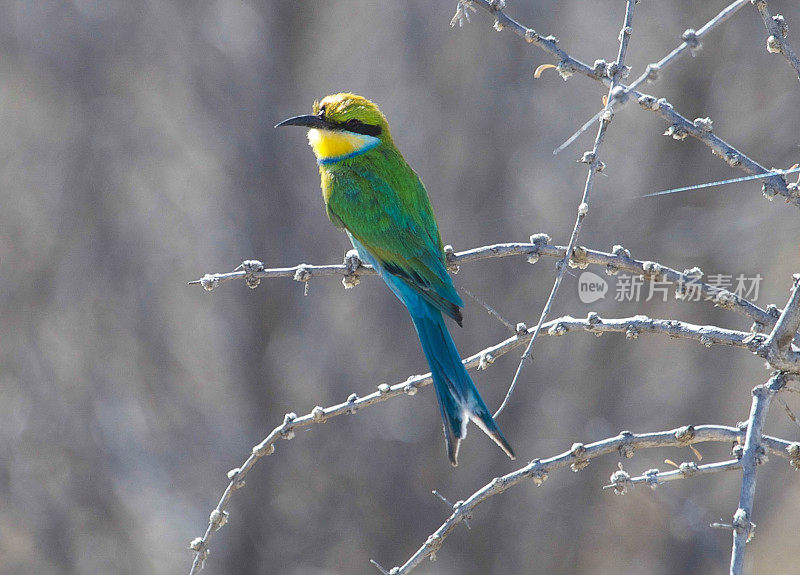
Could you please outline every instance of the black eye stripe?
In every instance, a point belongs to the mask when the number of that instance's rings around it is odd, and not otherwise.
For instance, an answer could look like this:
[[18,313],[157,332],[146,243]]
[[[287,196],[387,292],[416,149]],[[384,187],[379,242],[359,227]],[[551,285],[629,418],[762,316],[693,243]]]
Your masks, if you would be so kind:
[[330,120],[326,120],[325,114],[326,110],[324,105],[319,108],[317,115],[320,119],[324,120],[334,129],[341,129],[355,133],[377,137],[383,132],[379,125],[374,125],[366,124],[356,118],[352,118],[343,123],[338,124]]
[[348,131],[365,135],[378,136],[382,133],[381,126],[365,124],[355,119],[351,119],[342,126]]

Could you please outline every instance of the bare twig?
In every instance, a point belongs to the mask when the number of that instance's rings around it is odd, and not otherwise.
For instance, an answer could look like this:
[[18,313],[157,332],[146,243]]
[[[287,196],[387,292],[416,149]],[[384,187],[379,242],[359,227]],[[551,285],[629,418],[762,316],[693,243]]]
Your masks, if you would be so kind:
[[[772,397],[786,385],[786,374],[778,372],[767,384],[758,386],[753,389],[753,399],[742,456],[743,477],[738,508],[733,516],[733,543],[730,570],[731,575],[742,575],[744,568],[744,557],[746,544],[751,538],[755,524],[751,521],[756,483],[757,465],[764,450],[761,437],[766,416]],[[792,356],[798,355],[789,348],[800,325],[800,275],[795,275],[791,296],[764,346],[767,351],[767,358]],[[784,404],[792,418],[791,410]]]
[[[693,122],[676,112],[665,99],[644,94],[636,90],[632,90],[626,95],[635,97],[643,109],[657,113],[670,124],[667,134],[678,139],[690,136],[699,140],[730,165],[738,168],[749,174],[762,174],[770,171],[725,141],[711,133],[711,122],[706,118],[699,118]],[[562,76],[567,77],[574,73],[578,73],[609,86],[611,81],[607,74],[608,64],[599,59],[593,68],[569,55],[556,46],[557,39],[551,36],[543,37],[509,17],[497,2],[489,0],[471,0],[472,5],[479,7],[495,17],[495,29],[502,30],[508,28],[517,35],[555,57],[559,63],[557,69]],[[787,202],[800,207],[800,195],[790,189],[784,177],[776,174],[766,179],[762,187],[765,196],[771,200],[777,193],[785,198]],[[624,101],[626,85],[620,84],[616,93],[617,101]]]
[[486,310],[488,314],[495,318],[512,332],[516,332],[517,330],[516,326],[507,320],[498,312],[481,298],[473,293],[462,285],[459,289],[469,297],[475,301]]
[[610,86],[611,81],[607,74],[607,70],[605,65],[592,68],[583,62],[572,57],[558,46],[558,39],[553,35],[542,36],[532,29],[526,27],[508,16],[503,9],[504,3],[496,0],[465,0],[472,6],[477,6],[491,14],[495,19],[494,28],[499,31],[508,29],[521,38],[552,56],[559,62],[558,71],[563,77],[567,78],[575,72],[579,73]]
[[[576,330],[585,331],[599,335],[612,332],[625,333],[628,339],[637,339],[641,333],[662,334],[673,338],[690,339],[709,347],[713,345],[725,345],[755,350],[758,344],[754,342],[750,333],[709,326],[702,326],[674,320],[655,319],[640,315],[629,318],[603,319],[593,312],[585,319],[578,319],[567,316],[546,323],[542,332],[550,336],[559,336]],[[800,363],[794,366],[783,365],[800,373]]]
[[[655,112],[671,125],[665,133],[677,140],[682,140],[688,135],[702,142],[711,149],[714,154],[722,159],[732,167],[737,167],[749,174],[766,174],[774,171],[766,168],[714,134],[712,130],[712,121],[708,118],[700,118],[690,121],[675,111],[670,103],[664,99],[640,93],[638,97],[638,104],[645,110]],[[782,195],[786,201],[800,207],[800,197],[795,190],[790,190],[784,176],[775,172],[773,176],[765,177],[762,186],[762,193],[769,199],[774,199],[776,194]]]
[[635,90],[639,86],[646,81],[652,81],[656,79],[657,74],[665,68],[687,50],[696,51],[701,47],[701,42],[707,33],[713,30],[733,16],[736,12],[749,2],[749,0],[735,0],[697,30],[688,29],[681,34],[683,42],[659,61],[648,65],[646,71],[632,83],[628,86],[627,91]]
[[[701,39],[709,32],[724,22],[751,0],[736,0],[725,8],[698,30],[688,29],[682,35],[683,42],[660,60],[647,65],[645,72],[625,88],[621,94],[612,96],[609,105],[620,104],[620,108],[629,100],[628,95],[635,90],[646,81],[652,82],[656,80],[661,72],[687,50],[695,51],[701,48]],[[556,149],[554,153],[560,152],[567,147],[574,141],[594,123],[598,120],[603,111],[601,110],[563,143]]]
[[[737,428],[715,425],[688,426],[662,432],[639,434],[624,431],[617,436],[586,445],[577,443],[568,451],[547,459],[535,459],[525,466],[504,476],[496,477],[462,502],[447,519],[403,565],[392,569],[390,573],[401,575],[409,573],[425,559],[440,549],[446,539],[464,519],[470,516],[478,505],[490,498],[503,492],[527,479],[533,480],[536,485],[542,485],[552,471],[570,466],[575,472],[587,466],[592,458],[617,452],[621,457],[631,457],[636,449],[672,446],[685,446],[702,442],[737,442],[743,439],[745,432]],[[793,444],[781,439],[762,437],[762,441],[769,453],[785,458],[791,458],[789,451]]]
[[800,427],[800,421],[789,406],[787,402],[779,396],[775,398],[782,406],[786,412],[787,416],[796,426]]
[[383,575],[392,575],[390,571],[388,571],[377,562],[374,560],[370,559],[370,563],[376,567]]
[[[298,416],[294,413],[286,414],[283,423],[277,426],[257,445],[252,448],[252,452],[241,467],[231,470],[228,475],[229,483],[210,517],[209,524],[203,536],[195,539],[190,546],[196,553],[190,574],[199,573],[207,553],[210,538],[227,520],[228,514],[226,508],[234,492],[244,484],[245,477],[259,459],[274,452],[276,443],[281,439],[292,439],[297,429],[320,424],[340,415],[352,414],[365,407],[379,403],[400,395],[415,395],[418,389],[432,383],[431,374],[416,375],[393,385],[381,384],[376,391],[362,397],[352,393],[345,402],[326,407],[317,406],[305,415]],[[542,333],[551,336],[560,336],[570,332],[582,331],[600,335],[608,332],[625,333],[628,339],[635,339],[642,333],[654,333],[670,337],[694,340],[706,346],[717,344],[753,350],[759,344],[752,339],[753,334],[709,326],[701,326],[673,320],[654,319],[641,316],[618,319],[602,319],[592,312],[586,319],[578,319],[567,316],[542,324]],[[524,331],[493,346],[486,348],[464,360],[465,367],[483,369],[492,364],[495,359],[525,344],[533,335],[533,329]],[[775,366],[795,373],[800,373],[800,361],[796,364]]]
[[[452,503],[440,493],[436,490],[432,490],[432,494],[438,498],[442,501],[449,507],[455,510],[464,502],[458,501],[454,504]],[[464,523],[468,530],[472,528],[469,523],[468,518],[464,518]]]
[[[576,219],[564,258],[558,262],[556,278],[548,298],[543,308],[533,335],[520,359],[517,369],[504,399],[494,414],[496,419],[507,405],[514,391],[526,362],[531,356],[532,347],[551,308],[556,295],[567,269],[567,262],[577,244],[577,238],[580,232],[583,221],[589,209],[589,198],[596,173],[602,172],[605,166],[599,158],[599,153],[605,137],[606,130],[613,117],[613,112],[607,103],[599,125],[592,151],[584,154],[581,161],[589,166],[581,201],[578,207]],[[609,73],[611,80],[608,97],[609,102],[624,75],[625,69],[625,57],[632,29],[633,14],[636,0],[627,0],[624,22],[619,35],[619,46],[617,58]]]
[[[669,282],[676,286],[676,297],[687,300],[700,299],[712,302],[717,306],[733,311],[754,321],[757,332],[774,326],[780,314],[774,306],[765,310],[746,299],[728,290],[699,281],[703,274],[699,268],[688,269],[681,272],[656,262],[631,258],[630,252],[621,246],[615,246],[612,253],[593,250],[580,246],[573,250],[569,264],[582,269],[590,265],[601,265],[606,267],[606,273],[613,274],[624,271],[649,279]],[[348,253],[347,264],[314,266],[305,263],[293,267],[268,269],[258,260],[246,260],[235,272],[207,274],[202,278],[188,283],[200,285],[209,291],[221,283],[233,280],[244,280],[252,287],[256,287],[261,279],[285,277],[305,282],[318,277],[340,277],[346,280],[376,274],[370,266],[353,260]],[[549,244],[550,238],[545,234],[537,234],[531,237],[531,243],[507,243],[484,246],[456,253],[447,252],[447,265],[454,269],[462,264],[487,259],[517,256],[524,256],[531,262],[537,261],[540,256],[563,259],[567,251],[567,247]]]
[[790,298],[773,329],[766,343],[767,346],[774,347],[775,353],[781,353],[785,352],[795,337],[800,326],[800,274],[793,275],[793,286]]
[[624,494],[629,486],[643,483],[654,489],[659,485],[666,482],[694,477],[700,475],[740,469],[742,465],[738,459],[699,465],[694,462],[684,462],[676,469],[662,472],[658,469],[649,469],[642,476],[632,477],[621,469],[610,476],[610,484],[603,487],[603,489],[613,489],[620,494]]
[[783,16],[779,14],[772,17],[766,0],[753,0],[752,2],[756,7],[761,15],[767,31],[770,35],[767,41],[767,51],[771,53],[781,53],[794,69],[800,81],[800,59],[789,44],[787,40],[788,32],[788,27]]
[[751,537],[755,525],[751,522],[756,483],[757,465],[763,457],[765,449],[762,443],[762,431],[771,399],[785,384],[785,374],[779,373],[772,377],[767,384],[758,386],[753,389],[753,398],[751,410],[747,423],[747,429],[741,461],[743,471],[743,475],[738,508],[734,514],[732,524],[734,528],[730,571],[731,575],[742,575],[744,567],[744,559],[745,547]]

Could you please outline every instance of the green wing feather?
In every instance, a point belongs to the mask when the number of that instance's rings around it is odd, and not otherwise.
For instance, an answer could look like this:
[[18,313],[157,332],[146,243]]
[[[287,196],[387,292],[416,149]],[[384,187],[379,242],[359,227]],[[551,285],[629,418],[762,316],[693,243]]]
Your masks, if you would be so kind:
[[339,163],[336,167],[326,166],[323,181],[323,192],[329,217],[336,224],[345,227],[378,261],[390,273],[400,278],[441,311],[461,323],[462,316],[459,308],[464,304],[455,289],[447,271],[442,243],[433,211],[425,189],[418,177],[396,150],[382,148]]

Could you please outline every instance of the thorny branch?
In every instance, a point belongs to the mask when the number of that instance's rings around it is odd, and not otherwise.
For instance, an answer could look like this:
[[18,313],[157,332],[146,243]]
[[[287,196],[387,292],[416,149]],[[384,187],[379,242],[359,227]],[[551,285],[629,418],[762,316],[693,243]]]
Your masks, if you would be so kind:
[[[659,61],[648,64],[643,74],[617,94],[612,95],[609,105],[613,106],[619,104],[619,109],[628,102],[630,93],[646,82],[654,82],[665,68],[688,49],[693,53],[702,47],[701,41],[707,33],[714,29],[736,13],[751,0],[736,0],[721,11],[698,30],[688,29],[682,35],[683,42]],[[566,148],[595,122],[604,111],[601,110],[554,151],[559,152]]]
[[[650,470],[642,476],[631,478],[621,469],[612,476],[612,485],[620,492],[628,485],[644,483],[654,487],[658,483],[705,473],[742,468],[743,476],[739,505],[733,519],[734,541],[730,573],[741,574],[744,546],[754,526],[750,520],[755,490],[756,466],[767,452],[788,458],[793,468],[800,468],[800,444],[762,435],[762,430],[771,397],[800,372],[800,354],[791,347],[800,326],[800,279],[796,275],[792,297],[780,316],[774,305],[764,310],[733,293],[699,281],[702,274],[698,268],[681,273],[653,262],[635,260],[619,245],[609,254],[575,246],[586,211],[594,173],[603,170],[597,157],[614,105],[623,105],[633,95],[643,109],[657,113],[670,124],[667,134],[679,140],[692,135],[731,165],[753,175],[770,171],[712,133],[712,123],[707,117],[691,121],[676,112],[666,100],[644,94],[635,89],[684,52],[698,48],[703,35],[737,12],[747,0],[736,0],[696,32],[688,29],[683,36],[683,43],[628,86],[621,82],[634,1],[628,0],[617,60],[612,65],[598,59],[592,68],[558,48],[555,36],[543,37],[504,14],[502,0],[462,0],[457,16],[469,16],[466,8],[475,5],[494,15],[496,30],[507,28],[557,59],[559,73],[566,78],[576,72],[600,82],[610,88],[593,149],[583,159],[590,167],[575,226],[568,247],[552,246],[546,236],[533,236],[531,244],[498,244],[447,256],[449,266],[484,258],[523,254],[532,262],[542,255],[561,259],[555,286],[535,331],[518,324],[516,335],[464,360],[467,367],[487,368],[496,358],[534,339],[540,331],[552,337],[575,331],[586,331],[599,336],[606,332],[624,332],[629,340],[647,332],[695,340],[707,346],[718,344],[746,348],[767,360],[771,367],[781,370],[766,385],[756,386],[747,430],[713,425],[637,435],[628,432],[590,445],[574,444],[569,451],[546,460],[536,460],[516,471],[495,479],[467,499],[453,505],[454,512],[404,565],[387,572],[393,574],[407,573],[440,548],[445,537],[461,522],[465,522],[477,505],[529,477],[540,486],[551,471],[570,465],[576,471],[586,466],[593,457],[617,451],[624,457],[631,457],[635,448],[688,445],[704,441],[736,441],[741,459],[703,465],[685,463],[673,471]],[[567,255],[569,265],[583,268],[590,264],[606,265],[608,273],[623,271],[676,284],[676,297],[688,299],[687,285],[720,306],[737,312],[755,321],[751,333],[638,316],[619,319],[603,319],[591,312],[585,320],[567,316],[543,323],[566,268]],[[354,393],[343,403],[327,407],[318,406],[300,418],[292,412],[255,448],[242,466],[228,473],[230,481],[209,519],[205,534],[190,543],[195,555],[190,573],[198,573],[208,554],[210,537],[228,521],[226,508],[234,492],[243,486],[246,475],[261,457],[273,453],[278,439],[292,439],[296,429],[314,425],[399,395],[412,395],[431,381],[429,374],[415,376],[394,385],[380,384],[377,391],[360,398]],[[346,288],[357,284],[360,276],[375,272],[350,252],[343,265],[264,269],[262,262],[247,261],[234,273],[207,275],[195,282],[210,290],[222,281],[239,278],[255,288],[263,277],[289,277],[306,282],[313,276],[341,275]],[[753,0],[770,34],[767,50],[782,53],[800,75],[800,62],[786,40],[787,30],[783,17],[771,15],[764,0]],[[800,207],[800,195],[779,175],[773,175],[763,185],[764,194],[770,199],[777,193]]]
[[793,274],[793,285],[791,296],[773,329],[766,343],[766,345],[772,348],[772,352],[776,354],[787,353],[791,352],[789,347],[797,332],[800,327],[800,274]]
[[753,389],[753,400],[750,414],[747,424],[747,430],[741,460],[743,475],[738,508],[734,514],[732,523],[733,531],[733,543],[730,570],[730,575],[742,575],[744,568],[744,556],[746,544],[751,538],[755,525],[751,520],[755,494],[757,466],[764,457],[766,451],[763,440],[762,432],[771,398],[786,384],[786,376],[781,372],[772,377],[767,384],[758,386]]
[[[656,113],[670,124],[666,134],[678,140],[683,140],[686,136],[690,136],[702,142],[731,166],[739,168],[749,174],[765,174],[771,171],[712,133],[712,121],[708,118],[701,118],[691,121],[675,111],[667,100],[642,93],[637,90],[630,90],[625,97],[634,96],[642,108]],[[609,66],[604,60],[597,60],[593,68],[557,47],[557,38],[550,36],[543,37],[534,30],[526,27],[508,16],[503,9],[503,3],[495,0],[467,0],[471,5],[480,7],[495,17],[495,29],[500,30],[507,28],[528,42],[538,47],[555,58],[558,62],[557,69],[563,77],[568,78],[574,73],[578,73],[609,86],[612,80],[607,75]],[[790,189],[784,177],[777,174],[765,179],[762,190],[767,199],[772,199],[777,194],[783,196],[786,201],[800,207],[800,195],[797,190]],[[628,86],[621,83],[616,92],[617,100],[622,101]]]
[[[757,466],[763,456],[762,433],[771,400],[776,393],[786,386],[787,378],[786,373],[778,372],[765,384],[753,388],[753,398],[741,460],[743,471],[739,505],[733,516],[733,541],[730,571],[731,575],[742,575],[744,568],[744,557],[746,544],[751,538],[755,525],[751,519],[755,494]],[[770,351],[770,357],[779,356],[785,357],[794,353],[790,350],[792,338],[800,326],[800,275],[795,275],[791,296],[770,335],[764,345]]]
[[[616,452],[623,458],[633,457],[635,449],[674,446],[686,446],[702,442],[740,442],[746,433],[736,428],[717,425],[687,426],[662,432],[639,434],[623,431],[617,436],[586,445],[576,442],[568,451],[547,459],[534,459],[527,465],[506,475],[495,478],[464,500],[456,503],[453,512],[447,519],[404,564],[389,571],[390,575],[405,575],[418,566],[424,559],[433,555],[441,548],[446,537],[450,535],[460,523],[470,518],[475,508],[484,501],[530,478],[538,487],[543,484],[551,472],[568,466],[575,472],[586,467],[593,458]],[[794,461],[792,453],[794,444],[784,440],[763,436],[762,441],[769,453]]]
[[739,459],[700,465],[693,462],[683,462],[674,470],[662,472],[658,469],[649,469],[642,476],[632,477],[622,469],[613,473],[610,478],[610,484],[603,487],[604,489],[613,488],[616,493],[625,494],[630,485],[644,484],[654,489],[662,483],[708,474],[741,469],[741,463]]
[[[570,267],[584,269],[591,265],[605,266],[607,274],[613,275],[623,271],[657,281],[665,281],[674,285],[676,298],[689,301],[698,300],[710,301],[716,306],[733,311],[754,321],[753,331],[762,332],[774,326],[780,314],[776,306],[768,306],[766,310],[730,291],[701,281],[703,271],[696,267],[681,272],[656,262],[632,258],[630,252],[617,244],[610,253],[579,246],[573,250],[569,262]],[[286,268],[265,268],[262,262],[248,259],[233,272],[208,274],[189,283],[201,285],[209,292],[221,283],[233,280],[243,280],[252,288],[257,287],[261,279],[283,277],[305,282],[318,277],[341,277],[346,288],[359,284],[361,276],[376,275],[374,270],[360,261],[355,251],[351,250],[345,257],[345,263],[337,265],[316,265],[302,264]],[[486,259],[520,256],[526,257],[528,262],[535,263],[541,256],[559,259],[563,259],[568,251],[566,247],[551,244],[548,234],[534,234],[530,243],[506,243],[483,246],[455,253],[450,245],[445,247],[448,266],[452,272],[457,272],[460,265]]]
[[606,130],[613,117],[613,112],[610,106],[610,101],[625,74],[625,57],[632,29],[634,6],[638,0],[627,0],[625,17],[623,25],[619,35],[619,48],[617,58],[612,68],[608,72],[611,78],[611,83],[608,94],[608,102],[601,118],[592,151],[584,154],[580,161],[589,165],[588,171],[581,201],[578,207],[576,219],[564,258],[558,261],[556,278],[548,298],[542,310],[537,326],[520,359],[517,369],[504,399],[494,414],[496,419],[509,402],[514,391],[526,362],[530,358],[533,345],[549,312],[567,269],[567,260],[577,244],[577,238],[589,208],[589,198],[596,173],[602,172],[605,166],[599,158],[599,153],[605,137]]
[[[297,429],[323,423],[336,416],[355,413],[363,408],[400,395],[415,395],[418,389],[432,383],[431,374],[410,376],[407,380],[391,385],[381,383],[376,391],[362,397],[352,393],[345,402],[326,407],[316,406],[307,414],[298,417],[295,413],[287,413],[282,424],[275,427],[266,438],[253,448],[251,454],[241,467],[231,470],[228,475],[230,481],[216,507],[211,513],[208,526],[203,536],[193,540],[190,546],[196,553],[190,574],[199,572],[208,553],[209,541],[213,534],[227,522],[228,514],[226,508],[234,492],[242,486],[246,476],[259,459],[274,452],[276,443],[281,439],[292,439]],[[576,331],[585,331],[599,336],[605,333],[624,333],[629,340],[635,340],[643,333],[661,334],[669,337],[695,340],[708,348],[715,344],[732,346],[757,351],[759,344],[752,333],[729,330],[712,326],[701,326],[673,320],[652,319],[644,316],[616,319],[603,319],[591,312],[586,319],[578,319],[566,316],[543,324],[541,333],[551,336],[559,336]],[[485,369],[499,357],[525,344],[533,335],[533,329],[526,329],[521,325],[520,333],[463,360],[467,368]],[[792,364],[781,364],[781,369],[800,374],[800,362]]]
[[751,0],[756,7],[761,15],[767,30],[770,35],[767,40],[766,46],[769,53],[781,53],[794,69],[800,81],[800,59],[789,44],[787,39],[788,33],[788,26],[783,16],[779,14],[772,16],[766,0]]

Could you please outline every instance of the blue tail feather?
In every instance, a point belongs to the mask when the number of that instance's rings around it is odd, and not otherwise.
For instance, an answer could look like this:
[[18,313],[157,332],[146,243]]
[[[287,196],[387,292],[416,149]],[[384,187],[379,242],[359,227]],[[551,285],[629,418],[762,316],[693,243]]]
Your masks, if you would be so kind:
[[[468,419],[473,421],[513,459],[515,454],[497,425],[465,368],[440,312],[425,302],[412,311],[412,317],[431,371],[443,421],[443,425],[449,458],[453,466],[457,465],[457,458],[460,442],[466,435],[466,424]],[[423,306],[429,308],[422,313],[415,313]]]
[[514,452],[497,425],[463,364],[459,353],[450,335],[441,312],[418,292],[397,276],[388,272],[351,234],[351,240],[360,257],[374,267],[391,290],[406,307],[410,313],[431,371],[437,398],[440,408],[448,454],[451,463],[456,466],[460,442],[466,435],[467,420],[471,420],[514,460]]

